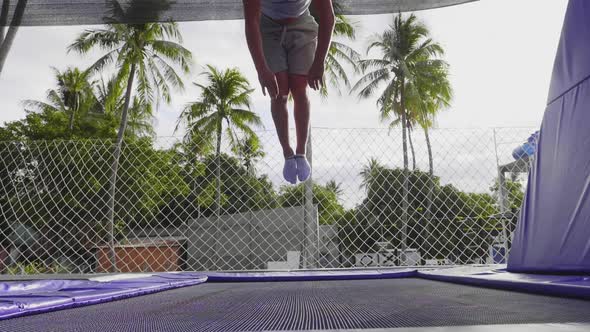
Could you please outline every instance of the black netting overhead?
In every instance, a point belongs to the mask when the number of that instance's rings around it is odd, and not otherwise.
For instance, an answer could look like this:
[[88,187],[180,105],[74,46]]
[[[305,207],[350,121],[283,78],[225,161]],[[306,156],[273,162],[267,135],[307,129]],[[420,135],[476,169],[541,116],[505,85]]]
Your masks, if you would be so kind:
[[[174,20],[181,21],[222,20],[240,19],[242,15],[242,0],[94,0],[0,0],[2,7],[0,13],[0,26],[7,25],[37,26],[42,25],[76,25],[99,24],[115,21],[122,23],[132,23]],[[343,10],[343,14],[354,15],[390,13],[420,10],[435,8],[470,2],[476,0],[341,0]]]

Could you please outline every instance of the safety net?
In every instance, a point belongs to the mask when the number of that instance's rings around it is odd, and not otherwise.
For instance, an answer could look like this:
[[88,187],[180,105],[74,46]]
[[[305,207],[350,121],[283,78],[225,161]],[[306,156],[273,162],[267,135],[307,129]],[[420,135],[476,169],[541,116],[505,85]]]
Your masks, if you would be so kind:
[[[179,21],[225,20],[240,19],[242,15],[242,0],[177,0],[173,1],[159,0],[2,0],[2,8],[0,18],[0,26],[11,25],[33,26],[54,25],[79,25],[102,24],[116,19],[120,23],[134,23],[164,21],[172,20]],[[344,15],[363,15],[401,12],[430,9],[471,2],[475,0],[343,0],[338,1]]]

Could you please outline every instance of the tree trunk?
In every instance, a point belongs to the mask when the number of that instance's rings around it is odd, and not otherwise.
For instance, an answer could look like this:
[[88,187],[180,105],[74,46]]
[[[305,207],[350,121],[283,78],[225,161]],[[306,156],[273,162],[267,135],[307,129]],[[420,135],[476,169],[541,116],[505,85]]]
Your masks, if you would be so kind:
[[73,130],[74,116],[74,110],[70,110],[69,114],[68,127],[69,132],[71,135]]
[[69,125],[69,129],[71,135],[73,131],[73,130],[75,115],[78,110],[79,106],[79,97],[77,93],[76,92],[75,99],[75,108],[74,108],[70,110]]
[[433,164],[433,158],[431,142],[430,141],[429,130],[428,128],[424,128],[426,142],[427,144],[428,155],[429,161],[429,173],[431,177],[434,175]]
[[221,260],[219,239],[221,232],[220,233],[221,211],[221,174],[220,170],[221,166],[221,160],[220,156],[221,152],[222,130],[222,123],[223,119],[221,118],[219,121],[217,131],[216,156],[215,158],[216,176],[215,175],[216,182],[215,209],[215,236],[214,234],[215,242],[215,246],[214,250],[215,254],[211,269],[217,269]]
[[[23,15],[27,4],[27,0],[19,0],[16,7],[13,17],[12,21],[10,22],[10,26],[6,35],[0,44],[0,75],[1,75],[6,59],[22,20]],[[2,10],[8,10],[8,8],[3,7]],[[4,16],[0,18],[5,19]],[[8,14],[6,11],[6,15]],[[1,13],[4,14],[4,12]]]
[[219,219],[221,214],[221,181],[220,166],[221,159],[220,161],[221,145],[222,125],[221,120],[218,125],[217,133],[216,156],[216,195],[215,204],[216,214],[216,218]]
[[2,2],[2,6],[0,10],[0,46],[2,45],[5,35],[6,31],[6,27],[8,23],[8,12],[10,1],[11,0],[5,0]]
[[116,189],[116,184],[120,158],[124,136],[127,125],[128,112],[136,68],[136,64],[132,64],[127,84],[127,88],[125,97],[125,101],[116,143],[114,147],[114,154],[109,183],[110,187],[108,219],[109,222],[107,231],[108,233],[109,254],[111,266],[111,272],[117,272],[116,261],[116,256],[114,246],[115,199]]
[[408,135],[408,140],[410,148],[412,159],[412,170],[415,171],[416,169],[416,162],[415,151],[413,143],[412,134],[412,130],[408,125],[407,129]]
[[[199,186],[198,177],[194,176],[191,176],[192,180],[192,188],[190,197],[189,202],[190,205],[193,209],[189,213],[189,219],[196,219],[200,218],[201,212],[200,205],[198,202],[198,192],[203,189]],[[190,159],[191,170],[191,174],[193,174],[192,169],[196,163],[195,158]]]
[[[432,209],[434,197],[434,180],[433,159],[432,148],[430,140],[429,131],[428,127],[423,127],[427,146],[429,165],[429,174],[426,213],[425,212],[426,228],[427,233],[426,236],[426,245],[429,246],[430,241],[432,233]],[[430,248],[426,248],[426,250],[430,251]],[[435,258],[434,255],[429,258]]]
[[405,108],[405,78],[401,78],[400,98],[402,121],[402,133],[403,155],[403,185],[402,192],[403,196],[402,201],[402,212],[401,245],[402,253],[400,258],[403,265],[406,263],[407,235],[407,230],[409,219],[409,181],[408,158],[407,135],[406,131],[407,123],[407,116]]

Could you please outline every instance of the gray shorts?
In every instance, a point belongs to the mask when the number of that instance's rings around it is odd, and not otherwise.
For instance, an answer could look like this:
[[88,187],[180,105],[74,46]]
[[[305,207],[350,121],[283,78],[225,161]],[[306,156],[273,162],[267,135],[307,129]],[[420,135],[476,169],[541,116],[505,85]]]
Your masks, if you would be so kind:
[[283,25],[262,14],[261,17],[261,31],[264,55],[267,63],[270,68],[274,73],[286,71],[291,74],[303,75],[307,75],[310,68],[314,60],[317,45],[318,25],[312,16],[308,12],[289,25]]

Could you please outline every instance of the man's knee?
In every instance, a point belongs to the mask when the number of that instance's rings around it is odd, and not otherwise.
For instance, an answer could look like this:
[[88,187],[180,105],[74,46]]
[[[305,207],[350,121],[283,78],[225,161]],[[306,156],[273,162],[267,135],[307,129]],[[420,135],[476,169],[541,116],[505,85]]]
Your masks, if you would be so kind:
[[307,90],[305,86],[302,88],[293,88],[291,91],[292,97],[293,95],[293,99],[296,103],[299,102],[307,102],[308,100]]
[[271,102],[273,106],[278,107],[286,106],[288,101],[288,93],[279,93],[279,95],[278,95],[274,98],[271,97]]
[[289,88],[295,102],[302,101],[308,101],[307,90],[307,77],[302,75],[289,75]]
[[275,74],[278,87],[278,94],[275,98],[271,97],[271,101],[273,106],[277,107],[286,107],[288,101],[289,91],[289,77],[287,71],[282,71],[284,72],[279,72]]

